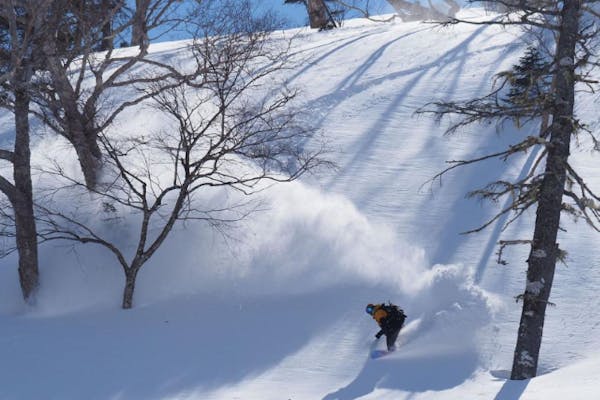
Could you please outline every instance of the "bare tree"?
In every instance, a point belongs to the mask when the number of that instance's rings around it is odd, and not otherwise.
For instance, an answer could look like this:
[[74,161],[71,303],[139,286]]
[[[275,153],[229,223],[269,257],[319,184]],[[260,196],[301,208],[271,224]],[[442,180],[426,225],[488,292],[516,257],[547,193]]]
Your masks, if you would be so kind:
[[454,18],[460,9],[460,5],[454,0],[444,0],[445,7],[435,6],[431,0],[428,0],[427,6],[423,6],[419,1],[395,0],[387,0],[392,6],[398,14],[398,15],[403,21],[430,20],[442,21],[450,18]]
[[[397,0],[387,0],[397,13],[389,17],[376,16],[377,13],[372,10],[372,3],[368,0],[317,0],[316,3],[311,5],[311,1],[303,0],[285,0],[286,3],[301,3],[305,4],[309,13],[311,28],[316,28],[325,29],[328,23],[335,22],[335,13],[339,12],[343,13],[352,12],[372,21],[377,22],[389,22],[399,18],[404,21],[432,20],[439,21],[444,21],[455,17],[457,12],[460,10],[460,5],[454,0],[444,0],[444,5],[436,5],[430,0],[427,1],[427,5],[422,5],[420,1]],[[336,6],[337,10],[333,11],[332,6]],[[326,17],[330,18],[331,22],[326,21]]]
[[285,0],[284,3],[290,4],[297,3],[301,3],[305,5],[309,18],[310,27],[314,29],[324,30],[336,28],[337,24],[330,9],[327,5],[326,0]]
[[311,28],[328,29],[336,27],[336,24],[332,17],[329,9],[326,4],[324,0],[307,0],[307,9]]
[[181,0],[135,0],[135,8],[130,11],[131,23],[131,37],[130,46],[138,46],[142,48],[147,48],[150,42],[149,32],[158,27],[164,27],[168,24],[176,24],[178,18],[171,18]]
[[[128,107],[149,98],[152,94],[141,90],[139,96],[122,101],[113,98],[110,105],[105,101],[113,90],[140,89],[139,85],[160,77],[166,78],[176,72],[170,66],[148,59],[148,41],[143,41],[135,52],[124,55],[113,48],[113,39],[124,34],[135,25],[137,16],[114,19],[119,14],[126,13],[122,2],[113,2],[111,8],[105,9],[92,2],[83,1],[75,8],[72,2],[65,0],[52,1],[52,12],[46,16],[45,24],[52,33],[41,39],[39,48],[44,59],[45,73],[36,76],[36,90],[32,99],[38,106],[31,111],[54,131],[63,136],[71,143],[76,151],[86,183],[89,188],[95,188],[103,164],[101,147],[98,141],[99,134],[111,124],[119,113]],[[146,5],[152,17],[152,27],[157,25],[174,1],[148,0]],[[155,64],[152,77],[134,73],[134,68],[141,63]],[[64,43],[54,39],[66,32],[68,40]],[[99,44],[107,49],[104,53],[96,53]],[[110,36],[106,37],[106,27],[111,24]]]
[[[65,4],[65,10],[64,14],[78,15],[84,12],[90,15],[97,22],[96,26],[89,24],[90,20],[82,22],[76,30],[71,32],[71,38],[76,40],[83,35],[90,35],[90,32],[85,32],[84,29],[92,29],[100,33],[97,35],[99,39],[95,49],[99,51],[103,51],[113,47],[115,38],[112,25],[117,24],[117,18],[124,17],[124,0],[72,0],[67,4]],[[74,26],[78,25],[76,22]]]
[[[450,132],[472,122],[511,119],[535,119],[549,113],[551,123],[536,136],[529,136],[505,150],[470,160],[457,160],[439,176],[457,167],[492,158],[506,159],[517,153],[539,148],[539,154],[527,176],[515,182],[499,181],[473,192],[472,195],[496,201],[504,197],[510,197],[510,204],[483,226],[471,232],[476,232],[489,225],[503,215],[514,212],[509,224],[533,206],[537,206],[535,225],[532,240],[511,240],[502,242],[501,252],[505,245],[528,243],[531,247],[528,259],[527,281],[524,293],[517,298],[523,301],[523,306],[512,370],[511,379],[526,379],[536,376],[546,308],[548,304],[557,260],[564,255],[557,242],[557,235],[560,228],[560,216],[563,211],[585,220],[597,231],[600,220],[597,203],[600,199],[588,186],[583,178],[569,162],[570,143],[577,131],[584,131],[574,113],[576,83],[592,84],[586,74],[597,64],[589,42],[597,36],[596,20],[600,15],[594,10],[592,1],[546,1],[526,2],[509,0],[494,2],[506,11],[493,20],[469,23],[484,24],[517,25],[533,31],[551,32],[556,41],[549,46],[551,63],[547,66],[552,82],[549,92],[533,107],[525,108],[512,104],[508,107],[497,99],[507,81],[505,75],[499,88],[487,97],[466,102],[438,102],[434,111],[440,117],[449,114],[459,114],[465,119],[450,128]],[[598,139],[589,131],[597,150]]]
[[[310,152],[304,148],[304,142],[311,134],[294,122],[298,111],[289,107],[296,93],[278,85],[275,78],[288,64],[288,47],[270,40],[271,20],[254,17],[249,2],[220,2],[216,6],[205,5],[200,14],[203,18],[198,30],[204,34],[190,48],[198,73],[174,84],[168,80],[155,81],[153,107],[172,121],[172,127],[160,132],[146,132],[143,136],[129,137],[100,134],[101,143],[107,155],[106,180],[101,189],[91,189],[108,210],[123,209],[140,217],[135,253],[128,259],[126,245],[106,238],[81,218],[44,208],[40,233],[44,240],[60,239],[102,245],[114,254],[125,275],[122,305],[124,309],[132,308],[137,274],[164,242],[178,221],[204,220],[215,226],[242,218],[250,210],[230,204],[206,209],[198,195],[212,188],[228,188],[252,195],[266,181],[290,181],[322,163],[320,148]],[[69,177],[60,167],[55,172],[79,188],[84,185],[74,177]]]
[[44,16],[49,9],[50,1],[23,1],[18,3],[14,1],[0,3],[0,106],[9,109],[14,115],[15,140],[13,150],[0,149],[0,159],[11,164],[13,172],[12,181],[0,175],[0,190],[7,198],[13,210],[2,210],[3,214],[11,216],[16,244],[15,248],[18,253],[18,267],[20,283],[24,299],[29,302],[33,301],[39,282],[38,256],[36,222],[34,213],[31,168],[30,132],[29,119],[32,77],[42,64],[37,56],[37,44],[42,36],[47,34],[43,22]]
[[336,7],[332,13],[335,16],[339,14],[338,20],[342,20],[350,13],[355,14],[374,22],[390,22],[396,19],[396,15],[394,15],[383,17],[377,14],[381,14],[381,8],[377,9],[372,7],[372,2],[369,0],[328,0],[331,5]]
[[[39,280],[36,223],[34,214],[30,154],[29,113],[41,114],[39,109],[30,105],[39,100],[43,71],[47,71],[49,65],[60,68],[72,62],[76,53],[86,46],[92,49],[113,38],[108,36],[106,26],[111,17],[102,6],[108,0],[76,1],[39,1],[8,1],[0,4],[0,105],[13,113],[15,117],[15,138],[13,150],[0,149],[0,158],[12,164],[13,181],[0,176],[0,189],[6,196],[10,204],[1,211],[9,223],[3,230],[3,234],[15,237],[15,246],[3,250],[4,255],[16,250],[19,255],[19,275],[24,299],[32,302]],[[50,46],[50,57],[45,57]]]

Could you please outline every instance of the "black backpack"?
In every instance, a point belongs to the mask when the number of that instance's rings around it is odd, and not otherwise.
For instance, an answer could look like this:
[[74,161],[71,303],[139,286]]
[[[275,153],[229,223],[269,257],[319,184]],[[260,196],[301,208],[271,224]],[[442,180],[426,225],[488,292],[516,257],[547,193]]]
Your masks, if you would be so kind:
[[387,303],[389,304],[383,304],[382,306],[383,310],[387,312],[388,314],[388,318],[391,320],[400,322],[400,324],[403,324],[407,316],[406,315],[403,310],[396,305],[395,305],[390,302]]

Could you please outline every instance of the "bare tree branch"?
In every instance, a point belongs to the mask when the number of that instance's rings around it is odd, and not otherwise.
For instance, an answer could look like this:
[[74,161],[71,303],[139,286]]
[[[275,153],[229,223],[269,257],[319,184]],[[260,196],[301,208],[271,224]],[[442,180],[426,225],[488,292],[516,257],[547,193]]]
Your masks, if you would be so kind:
[[[163,244],[177,222],[204,221],[219,228],[239,220],[258,208],[249,203],[203,207],[196,196],[209,188],[223,188],[250,194],[263,189],[265,181],[292,181],[305,172],[327,163],[322,157],[323,149],[307,150],[302,143],[312,134],[295,123],[298,110],[289,108],[296,92],[277,85],[275,78],[289,60],[289,46],[275,47],[269,36],[268,21],[254,16],[249,2],[232,1],[226,9],[230,13],[225,20],[216,18],[209,12],[200,14],[204,36],[197,39],[189,51],[196,63],[192,74],[181,73],[171,67],[168,79],[151,79],[142,96],[154,99],[153,109],[164,114],[173,123],[171,127],[139,136],[138,132],[127,135],[104,132],[98,136],[105,158],[105,179],[89,191],[110,210],[116,206],[129,213],[133,212],[140,217],[132,258],[125,261],[123,244],[103,238],[89,224],[63,213],[45,211],[44,241],[57,239],[93,243],[107,247],[118,258],[126,278],[123,300],[123,308],[131,308],[137,273]],[[67,183],[62,191],[82,191],[84,183],[66,174],[58,164],[47,172]]]

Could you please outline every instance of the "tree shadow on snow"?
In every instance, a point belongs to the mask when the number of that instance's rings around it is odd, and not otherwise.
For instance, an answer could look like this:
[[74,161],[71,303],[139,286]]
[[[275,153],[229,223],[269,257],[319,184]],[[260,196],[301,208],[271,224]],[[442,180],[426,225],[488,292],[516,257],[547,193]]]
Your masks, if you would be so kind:
[[[469,49],[470,44],[489,27],[483,26],[478,28],[462,41],[435,59],[429,62],[398,71],[391,72],[382,76],[369,79],[361,79],[367,68],[372,67],[387,48],[402,39],[427,29],[418,30],[394,39],[374,51],[357,70],[341,81],[336,90],[311,102],[319,104],[319,109],[334,108],[344,100],[377,86],[384,84],[389,85],[400,79],[410,77],[409,82],[399,85],[399,91],[376,120],[369,126],[363,132],[352,146],[357,149],[353,157],[343,166],[341,170],[327,185],[335,186],[362,167],[362,161],[367,160],[369,155],[373,150],[373,146],[393,121],[391,117],[402,106],[406,106],[414,90],[418,88],[420,82],[431,73],[439,75],[446,69],[453,69],[455,76],[451,81],[451,86],[447,91],[450,96],[459,84],[459,78],[464,69],[464,65],[472,53]],[[419,104],[411,109],[414,111],[423,104]]]
[[[135,308],[127,311],[108,310],[97,313],[82,313],[50,318],[23,318],[11,322],[1,336],[14,338],[11,348],[3,349],[3,359],[12,361],[9,369],[0,364],[0,398],[90,399],[160,399],[200,388],[208,391],[233,384],[270,368],[305,345],[318,332],[327,329],[331,323],[331,312],[335,315],[343,312],[351,290],[333,291],[305,295],[235,299],[231,294],[205,296],[197,295]],[[19,385],[23,376],[35,376],[36,385]],[[328,304],[329,313],[317,312],[324,304]],[[37,332],[44,331],[44,341],[37,340]]]
[[411,392],[439,391],[451,388],[459,385],[469,378],[476,368],[478,361],[478,357],[475,351],[470,351],[455,353],[420,355],[413,358],[408,355],[403,355],[403,348],[400,348],[397,353],[374,360],[369,358],[365,363],[363,368],[354,380],[349,384],[325,396],[322,400],[352,400],[368,394],[377,389],[390,389]]
[[520,399],[529,383],[529,380],[522,381],[507,381],[502,387],[500,391],[494,399],[495,400],[516,400]]

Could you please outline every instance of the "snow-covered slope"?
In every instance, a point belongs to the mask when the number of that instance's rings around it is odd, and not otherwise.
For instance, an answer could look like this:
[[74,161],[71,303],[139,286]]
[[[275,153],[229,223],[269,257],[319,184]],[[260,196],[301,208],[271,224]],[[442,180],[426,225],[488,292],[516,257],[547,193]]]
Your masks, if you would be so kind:
[[[512,299],[523,290],[526,249],[510,249],[507,254],[508,266],[495,265],[498,239],[529,239],[533,214],[501,233],[502,220],[479,234],[465,236],[458,233],[478,226],[494,213],[493,206],[465,199],[465,193],[501,176],[517,176],[529,168],[533,155],[525,153],[508,164],[493,161],[451,173],[440,183],[425,184],[452,159],[466,159],[514,142],[536,126],[499,131],[493,126],[475,126],[450,138],[428,116],[415,117],[414,110],[435,99],[461,99],[487,93],[494,73],[510,67],[518,58],[523,47],[520,32],[485,26],[438,27],[419,23],[374,24],[358,20],[332,32],[297,31],[294,50],[302,62],[284,78],[302,91],[301,107],[310,110],[312,127],[327,136],[339,168],[264,192],[270,210],[252,216],[237,229],[234,242],[227,242],[202,224],[179,230],[141,273],[134,310],[118,310],[122,279],[115,261],[101,249],[42,246],[42,287],[37,307],[29,309],[21,305],[14,257],[0,260],[0,399],[328,399],[581,399],[594,398],[600,365],[596,286],[600,283],[598,237],[583,224],[566,223],[560,246],[569,251],[568,267],[559,266],[546,323],[539,378],[523,382],[507,382],[521,306]],[[403,306],[409,318],[399,338],[400,350],[389,357],[371,361],[369,351],[384,345],[374,341],[375,323],[363,312],[365,304],[390,300]],[[151,129],[161,124],[149,110],[142,108],[128,112],[119,122],[120,129]],[[585,144],[572,151],[578,165],[592,174],[597,161]],[[579,111],[592,128],[596,128],[595,97],[581,95]],[[39,139],[34,158],[65,150],[57,138]],[[152,52],[159,57],[176,57],[185,43],[156,44]],[[1,117],[5,138],[10,134],[10,118]]]

